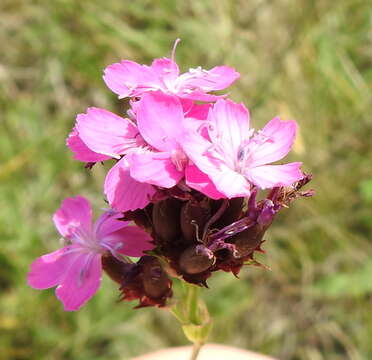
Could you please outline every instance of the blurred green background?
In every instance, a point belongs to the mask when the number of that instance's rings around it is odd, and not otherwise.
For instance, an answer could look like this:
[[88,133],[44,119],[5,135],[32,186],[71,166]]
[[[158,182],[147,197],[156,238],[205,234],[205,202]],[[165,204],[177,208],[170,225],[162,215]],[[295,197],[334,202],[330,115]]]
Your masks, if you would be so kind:
[[148,63],[155,57],[168,56],[174,40],[179,36],[182,40],[177,50],[177,60],[183,70],[200,65],[207,68],[222,64],[233,66],[241,73],[241,79],[229,89],[234,101],[243,101],[250,108],[253,124],[257,128],[276,115],[298,120],[301,130],[291,159],[304,161],[304,168],[315,175],[311,186],[318,192],[314,198],[298,200],[291,208],[282,212],[267,236],[266,252],[260,259],[272,269],[247,268],[242,271],[240,281],[229,274],[219,274],[210,281],[211,289],[203,293],[216,320],[211,340],[261,352],[283,359],[337,360],[342,359],[372,359],[372,170],[372,92],[372,4],[366,0],[311,1],[227,0],[209,1],[135,0],[76,1],[72,0],[0,0],[0,308],[0,359],[24,360],[55,359],[126,359],[151,350],[187,343],[173,318],[167,312],[156,309],[131,310],[133,304],[117,302],[118,293],[115,285],[105,277],[101,291],[78,313],[64,313],[52,290],[40,292],[27,287],[25,279],[29,264],[35,258],[58,247],[58,236],[50,218],[64,197],[81,194],[92,199],[97,209],[103,206],[102,183],[107,167],[96,166],[91,173],[72,158],[64,143],[76,115],[90,106],[103,107],[118,113],[123,111],[123,106],[101,81],[104,66],[123,58]]

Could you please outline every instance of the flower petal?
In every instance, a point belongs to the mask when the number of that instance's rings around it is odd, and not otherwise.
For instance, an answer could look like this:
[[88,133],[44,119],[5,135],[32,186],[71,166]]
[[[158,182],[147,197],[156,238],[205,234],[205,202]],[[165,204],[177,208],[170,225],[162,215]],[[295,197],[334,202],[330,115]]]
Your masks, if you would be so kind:
[[137,124],[141,134],[148,143],[159,151],[170,151],[180,147],[179,146],[175,139],[182,133],[183,129],[182,124],[184,119],[182,106],[178,98],[174,96],[166,95],[160,92],[144,94],[137,109]]
[[136,226],[127,226],[117,231],[107,235],[103,241],[107,243],[119,253],[129,256],[138,257],[144,255],[144,251],[153,249],[152,238],[149,234],[140,228]]
[[74,159],[85,162],[98,162],[107,160],[111,158],[111,156],[96,153],[87,147],[85,143],[81,139],[77,130],[74,128],[66,140],[66,144],[69,148],[74,154]]
[[100,286],[102,272],[101,259],[101,255],[93,253],[81,253],[75,260],[74,262],[69,268],[62,283],[56,288],[56,297],[63,303],[65,311],[76,311],[94,295]]
[[[251,142],[254,147],[251,157],[250,166],[254,167],[267,164],[281,159],[287,155],[291,148],[294,142],[297,130],[297,125],[295,121],[282,121],[278,118],[274,118],[266,124],[266,125],[259,134],[252,138]],[[267,140],[258,145],[254,145],[256,140],[263,136],[268,139]]]
[[156,74],[149,66],[143,65],[127,60],[124,60],[119,63],[112,64],[105,69],[103,79],[108,87],[121,98],[137,96],[141,95],[144,91],[160,89],[162,87]]
[[130,150],[137,147],[137,143],[136,138],[139,132],[135,125],[128,120],[116,115],[113,113],[104,109],[91,107],[87,109],[87,114],[78,114],[76,122],[76,128],[82,141],[83,141],[88,148],[97,153],[103,154],[111,157],[118,158]]
[[260,188],[263,189],[267,188],[271,188],[279,186],[286,186],[290,185],[304,177],[300,169],[302,163],[298,162],[294,162],[282,165],[266,165],[260,166],[250,169],[246,175],[249,180]]
[[180,98],[189,100],[207,102],[214,102],[220,99],[225,97],[225,95],[214,95],[208,94],[202,91],[187,91],[181,92],[180,90],[177,94]]
[[86,198],[79,196],[64,199],[61,206],[55,213],[53,217],[54,222],[56,227],[61,235],[71,240],[73,240],[76,231],[83,231],[86,233],[90,233],[91,229],[92,217],[92,210],[89,202]]
[[190,187],[198,191],[215,200],[223,198],[226,198],[226,196],[217,190],[216,186],[214,184],[208,176],[197,168],[194,164],[189,164],[185,170],[185,174],[186,184]]
[[123,213],[111,209],[104,212],[97,220],[94,225],[94,232],[98,241],[99,241],[109,234],[128,226],[129,221],[117,220],[123,217]]
[[164,83],[164,89],[169,88],[167,89],[172,89],[173,86],[175,81],[179,74],[179,70],[178,66],[175,62],[168,58],[159,58],[161,59],[156,59],[152,62],[151,66],[151,70],[152,68],[154,74],[156,74],[159,79]]
[[111,168],[106,177],[104,185],[104,191],[111,206],[116,210],[124,212],[130,210],[142,209],[149,204],[151,197],[155,194],[156,190],[152,185],[146,183],[142,183],[132,178],[130,174],[129,165],[126,158],[122,158],[116,165]]
[[181,180],[184,175],[184,171],[178,171],[172,160],[169,152],[146,152],[144,153],[132,153],[127,158],[130,165],[130,173],[133,178],[141,182],[155,185],[167,188],[170,188],[174,186]]
[[184,116],[188,118],[192,118],[200,120],[206,120],[208,116],[209,111],[211,107],[211,104],[196,104],[192,101],[190,106],[186,103],[187,99],[182,99],[182,104],[184,111]]
[[208,150],[211,145],[208,141],[201,136],[195,133],[189,132],[182,139],[183,149],[191,161],[198,167],[200,171],[208,176],[215,186],[218,192],[222,193],[224,197],[231,198],[251,195],[250,194],[250,184],[244,177],[226,164],[226,160],[212,149]]
[[178,80],[178,84],[180,88],[198,89],[206,92],[225,89],[227,87],[233,82],[240,77],[240,74],[230,67],[226,66],[218,66],[209,70],[205,70],[200,68],[195,69],[191,69],[187,72],[181,75]]
[[45,289],[53,287],[59,284],[63,279],[70,266],[78,255],[79,247],[73,246],[68,246],[50,253],[44,255],[36,259],[31,265],[30,273],[28,273],[27,280],[28,285],[36,289]]
[[237,157],[239,147],[242,142],[248,138],[250,134],[249,123],[249,114],[247,108],[242,104],[236,104],[229,100],[221,100],[223,99],[217,101],[209,113],[208,119],[211,123],[211,127],[209,130],[209,135],[212,142],[220,147],[229,161],[232,168]]
[[225,195],[229,199],[237,197],[249,197],[251,193],[251,186],[247,180],[244,176],[226,166],[221,166],[220,170],[207,173],[215,185],[218,191]]

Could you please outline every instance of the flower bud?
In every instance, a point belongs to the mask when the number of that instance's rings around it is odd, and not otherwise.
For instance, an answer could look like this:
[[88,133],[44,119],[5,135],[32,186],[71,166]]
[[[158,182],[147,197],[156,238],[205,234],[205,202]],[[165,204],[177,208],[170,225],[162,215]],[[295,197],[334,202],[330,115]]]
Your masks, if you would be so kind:
[[124,275],[123,280],[121,284],[122,300],[132,301],[138,299],[139,303],[136,308],[151,306],[165,307],[167,300],[172,296],[172,282],[168,277],[162,268],[158,259],[152,256],[144,256],[135,264],[130,264],[133,266]]
[[110,278],[114,281],[120,284],[121,284],[123,280],[126,273],[130,270],[133,265],[119,260],[110,254],[106,254],[102,256],[101,260],[103,269]]
[[205,271],[210,268],[213,264],[215,260],[213,253],[208,249],[201,245],[196,246],[191,246],[184,251],[181,255],[179,259],[179,265],[182,271],[188,274],[197,274]]
[[196,202],[198,201],[187,201],[182,207],[180,217],[180,221],[182,233],[184,238],[189,242],[196,242],[197,240],[196,231],[199,230],[198,236],[201,237],[202,236],[203,228],[207,221],[210,217],[210,207],[206,201]]
[[161,266],[159,262],[155,257],[146,256],[141,258],[140,262],[142,266],[143,286],[144,292],[148,297],[156,299],[160,298],[167,294],[170,289],[170,281],[167,275]]
[[181,202],[172,198],[170,198],[165,200],[155,203],[153,207],[152,215],[152,219],[155,232],[161,239],[167,242],[171,241],[175,239],[180,235],[181,231],[179,221]]
[[254,226],[249,228],[229,238],[229,241],[235,244],[236,254],[238,258],[246,256],[252,253],[258,248],[262,241],[263,236],[266,230],[266,229],[259,225]]
[[274,204],[271,200],[267,199],[266,199],[263,204],[262,208],[259,215],[258,214],[257,220],[258,224],[268,227],[272,222],[274,217],[277,212],[277,208],[276,210]]

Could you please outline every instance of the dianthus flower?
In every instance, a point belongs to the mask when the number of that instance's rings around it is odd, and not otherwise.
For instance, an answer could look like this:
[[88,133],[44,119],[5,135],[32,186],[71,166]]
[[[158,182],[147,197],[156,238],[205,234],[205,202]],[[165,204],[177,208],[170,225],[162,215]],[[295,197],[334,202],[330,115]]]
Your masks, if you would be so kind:
[[[189,131],[179,140],[185,153],[196,166],[195,175],[191,169],[187,175],[191,185],[194,177],[198,177],[201,171],[211,179],[217,190],[228,198],[241,197],[249,197],[253,186],[263,189],[290,185],[301,179],[303,175],[300,169],[301,163],[297,162],[280,165],[267,165],[285,157],[292,147],[295,138],[297,126],[295,121],[282,121],[278,118],[273,119],[260,131],[256,133],[250,128],[248,111],[243,104],[236,104],[229,100],[219,99],[210,110],[205,125],[208,131],[206,135],[196,131]],[[202,192],[201,188],[197,189]]]
[[45,289],[57,286],[56,291],[56,296],[63,304],[65,310],[70,311],[77,310],[96,293],[100,285],[102,272],[101,260],[103,256],[111,255],[120,260],[123,255],[138,257],[144,255],[144,251],[152,249],[151,238],[146,232],[135,226],[129,226],[129,222],[117,220],[123,215],[111,210],[104,212],[94,224],[92,224],[92,210],[89,202],[81,195],[74,198],[66,198],[53,217],[56,228],[68,244],[62,248],[58,250],[40,257],[33,262],[28,277],[28,284],[32,287],[38,289]]
[[174,60],[175,48],[179,40],[177,40],[173,49],[171,59],[165,58],[155,59],[150,66],[142,65],[132,61],[127,60],[123,60],[119,63],[115,63],[109,66],[105,69],[103,78],[108,87],[121,98],[130,97],[141,97],[144,93],[152,91],[160,91],[164,93],[176,95],[181,98],[208,102],[217,100],[219,96],[207,94],[208,92],[222,90],[226,88],[241,76],[233,68],[226,66],[217,66],[209,70],[198,67],[180,75],[179,67]]

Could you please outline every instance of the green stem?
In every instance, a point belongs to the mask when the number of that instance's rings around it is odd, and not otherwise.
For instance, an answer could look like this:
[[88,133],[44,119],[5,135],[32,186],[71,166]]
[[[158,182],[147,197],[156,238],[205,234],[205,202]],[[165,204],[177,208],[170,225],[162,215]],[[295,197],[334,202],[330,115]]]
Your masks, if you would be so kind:
[[187,284],[187,290],[186,288],[187,293],[186,298],[186,305],[188,317],[189,322],[195,325],[199,325],[200,324],[199,307],[198,294],[199,296],[199,287],[195,286],[196,285]]
[[197,360],[197,358],[201,349],[201,348],[203,345],[202,343],[196,342],[193,344],[192,353],[190,359],[191,360]]
[[196,360],[202,346],[206,343],[212,324],[207,308],[203,301],[199,297],[199,287],[195,285],[187,283],[182,283],[184,291],[181,297],[171,310],[171,311],[181,323],[183,331],[188,340],[193,344],[193,348],[190,360]]

